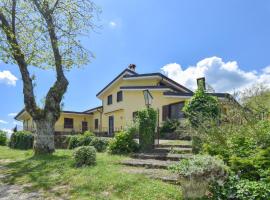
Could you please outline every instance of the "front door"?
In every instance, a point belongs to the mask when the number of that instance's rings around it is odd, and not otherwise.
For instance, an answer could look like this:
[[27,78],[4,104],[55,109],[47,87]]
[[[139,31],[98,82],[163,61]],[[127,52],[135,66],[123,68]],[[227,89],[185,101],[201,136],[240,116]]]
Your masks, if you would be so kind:
[[82,131],[83,133],[88,130],[88,122],[86,121],[82,121]]
[[114,132],[114,117],[113,116],[109,116],[109,135],[112,136]]

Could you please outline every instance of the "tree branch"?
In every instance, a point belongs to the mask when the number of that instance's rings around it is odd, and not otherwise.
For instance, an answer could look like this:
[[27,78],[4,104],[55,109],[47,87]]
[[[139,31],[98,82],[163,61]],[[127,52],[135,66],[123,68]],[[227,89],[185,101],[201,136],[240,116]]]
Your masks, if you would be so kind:
[[16,14],[16,2],[17,4],[16,0],[12,0],[12,31],[15,36],[16,29],[15,31],[15,24],[16,16],[15,18]]
[[48,114],[52,114],[51,113],[46,111],[55,111],[54,114],[54,118],[57,119],[60,115],[60,105],[63,96],[66,91],[68,85],[68,81],[65,76],[63,71],[62,60],[62,56],[61,56],[58,44],[58,39],[56,34],[55,27],[51,11],[49,10],[49,6],[47,1],[44,1],[44,5],[41,7],[37,0],[33,0],[34,3],[37,8],[45,20],[48,28],[48,31],[52,48],[54,56],[55,65],[56,69],[57,79],[53,86],[50,88],[48,94],[47,94],[45,103],[44,112]]
[[38,108],[36,105],[35,99],[33,91],[33,86],[27,66],[28,66],[25,60],[24,54],[23,54],[17,41],[16,35],[13,32],[14,29],[11,27],[4,14],[0,11],[0,26],[5,34],[7,38],[8,43],[11,47],[12,55],[16,61],[19,67],[20,71],[22,75],[23,83],[23,87],[24,99],[25,107],[27,111],[34,119],[38,117]]

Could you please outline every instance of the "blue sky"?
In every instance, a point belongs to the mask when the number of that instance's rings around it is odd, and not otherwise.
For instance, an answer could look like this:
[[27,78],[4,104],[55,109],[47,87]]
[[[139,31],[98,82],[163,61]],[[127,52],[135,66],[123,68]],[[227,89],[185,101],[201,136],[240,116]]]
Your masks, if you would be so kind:
[[[157,72],[162,72],[177,81],[194,90],[195,79],[201,76],[206,76],[207,82],[213,86],[216,91],[223,92],[229,92],[246,87],[252,83],[263,82],[270,83],[270,59],[269,55],[270,49],[270,1],[264,0],[257,1],[247,0],[171,0],[167,1],[157,0],[95,0],[96,4],[103,10],[100,16],[99,24],[103,27],[90,34],[88,39],[84,41],[83,45],[92,51],[96,57],[89,65],[71,71],[67,73],[70,83],[69,87],[64,99],[64,110],[82,111],[101,104],[96,97],[96,93],[125,68],[131,63],[136,63],[138,73]],[[0,129],[14,128],[14,122],[12,114],[19,112],[23,107],[22,83],[20,74],[17,66],[6,65],[0,62],[0,89],[1,93],[0,116]],[[49,87],[54,80],[54,72],[35,69],[31,69],[37,76],[36,96],[40,99],[44,97]]]

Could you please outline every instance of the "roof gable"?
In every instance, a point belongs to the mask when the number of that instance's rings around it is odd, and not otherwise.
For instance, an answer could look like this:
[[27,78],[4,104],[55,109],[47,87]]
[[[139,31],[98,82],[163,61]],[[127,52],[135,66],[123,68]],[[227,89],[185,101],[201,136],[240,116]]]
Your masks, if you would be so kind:
[[145,74],[141,74],[129,75],[124,76],[124,80],[144,79],[153,78],[155,77],[160,78],[161,82],[166,85],[170,87],[171,87],[177,91],[179,91],[189,93],[193,93],[192,91],[180,84],[176,82],[164,75],[160,73],[149,73]]
[[137,75],[137,73],[129,69],[126,69],[123,71],[115,78],[108,84],[99,92],[98,92],[96,96],[98,97],[104,93],[106,91],[114,84],[122,78],[122,77],[130,75]]

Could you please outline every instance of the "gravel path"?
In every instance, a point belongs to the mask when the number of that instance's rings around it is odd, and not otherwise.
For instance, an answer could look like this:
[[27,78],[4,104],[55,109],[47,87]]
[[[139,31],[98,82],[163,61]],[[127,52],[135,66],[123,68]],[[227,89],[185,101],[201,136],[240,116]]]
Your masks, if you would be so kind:
[[0,184],[0,200],[41,200],[45,199],[41,196],[41,194],[37,192],[32,192],[28,193],[24,192],[24,188],[23,186],[13,185],[4,184]]
[[[4,183],[3,184],[3,179],[8,175],[4,174],[3,175],[3,171],[7,169],[5,166],[2,166],[0,165],[0,200],[43,200],[46,198],[42,197],[42,196],[40,192],[26,192],[24,191],[25,187],[28,187],[25,185],[12,185]],[[1,160],[1,162],[0,163],[8,163],[8,160]]]

